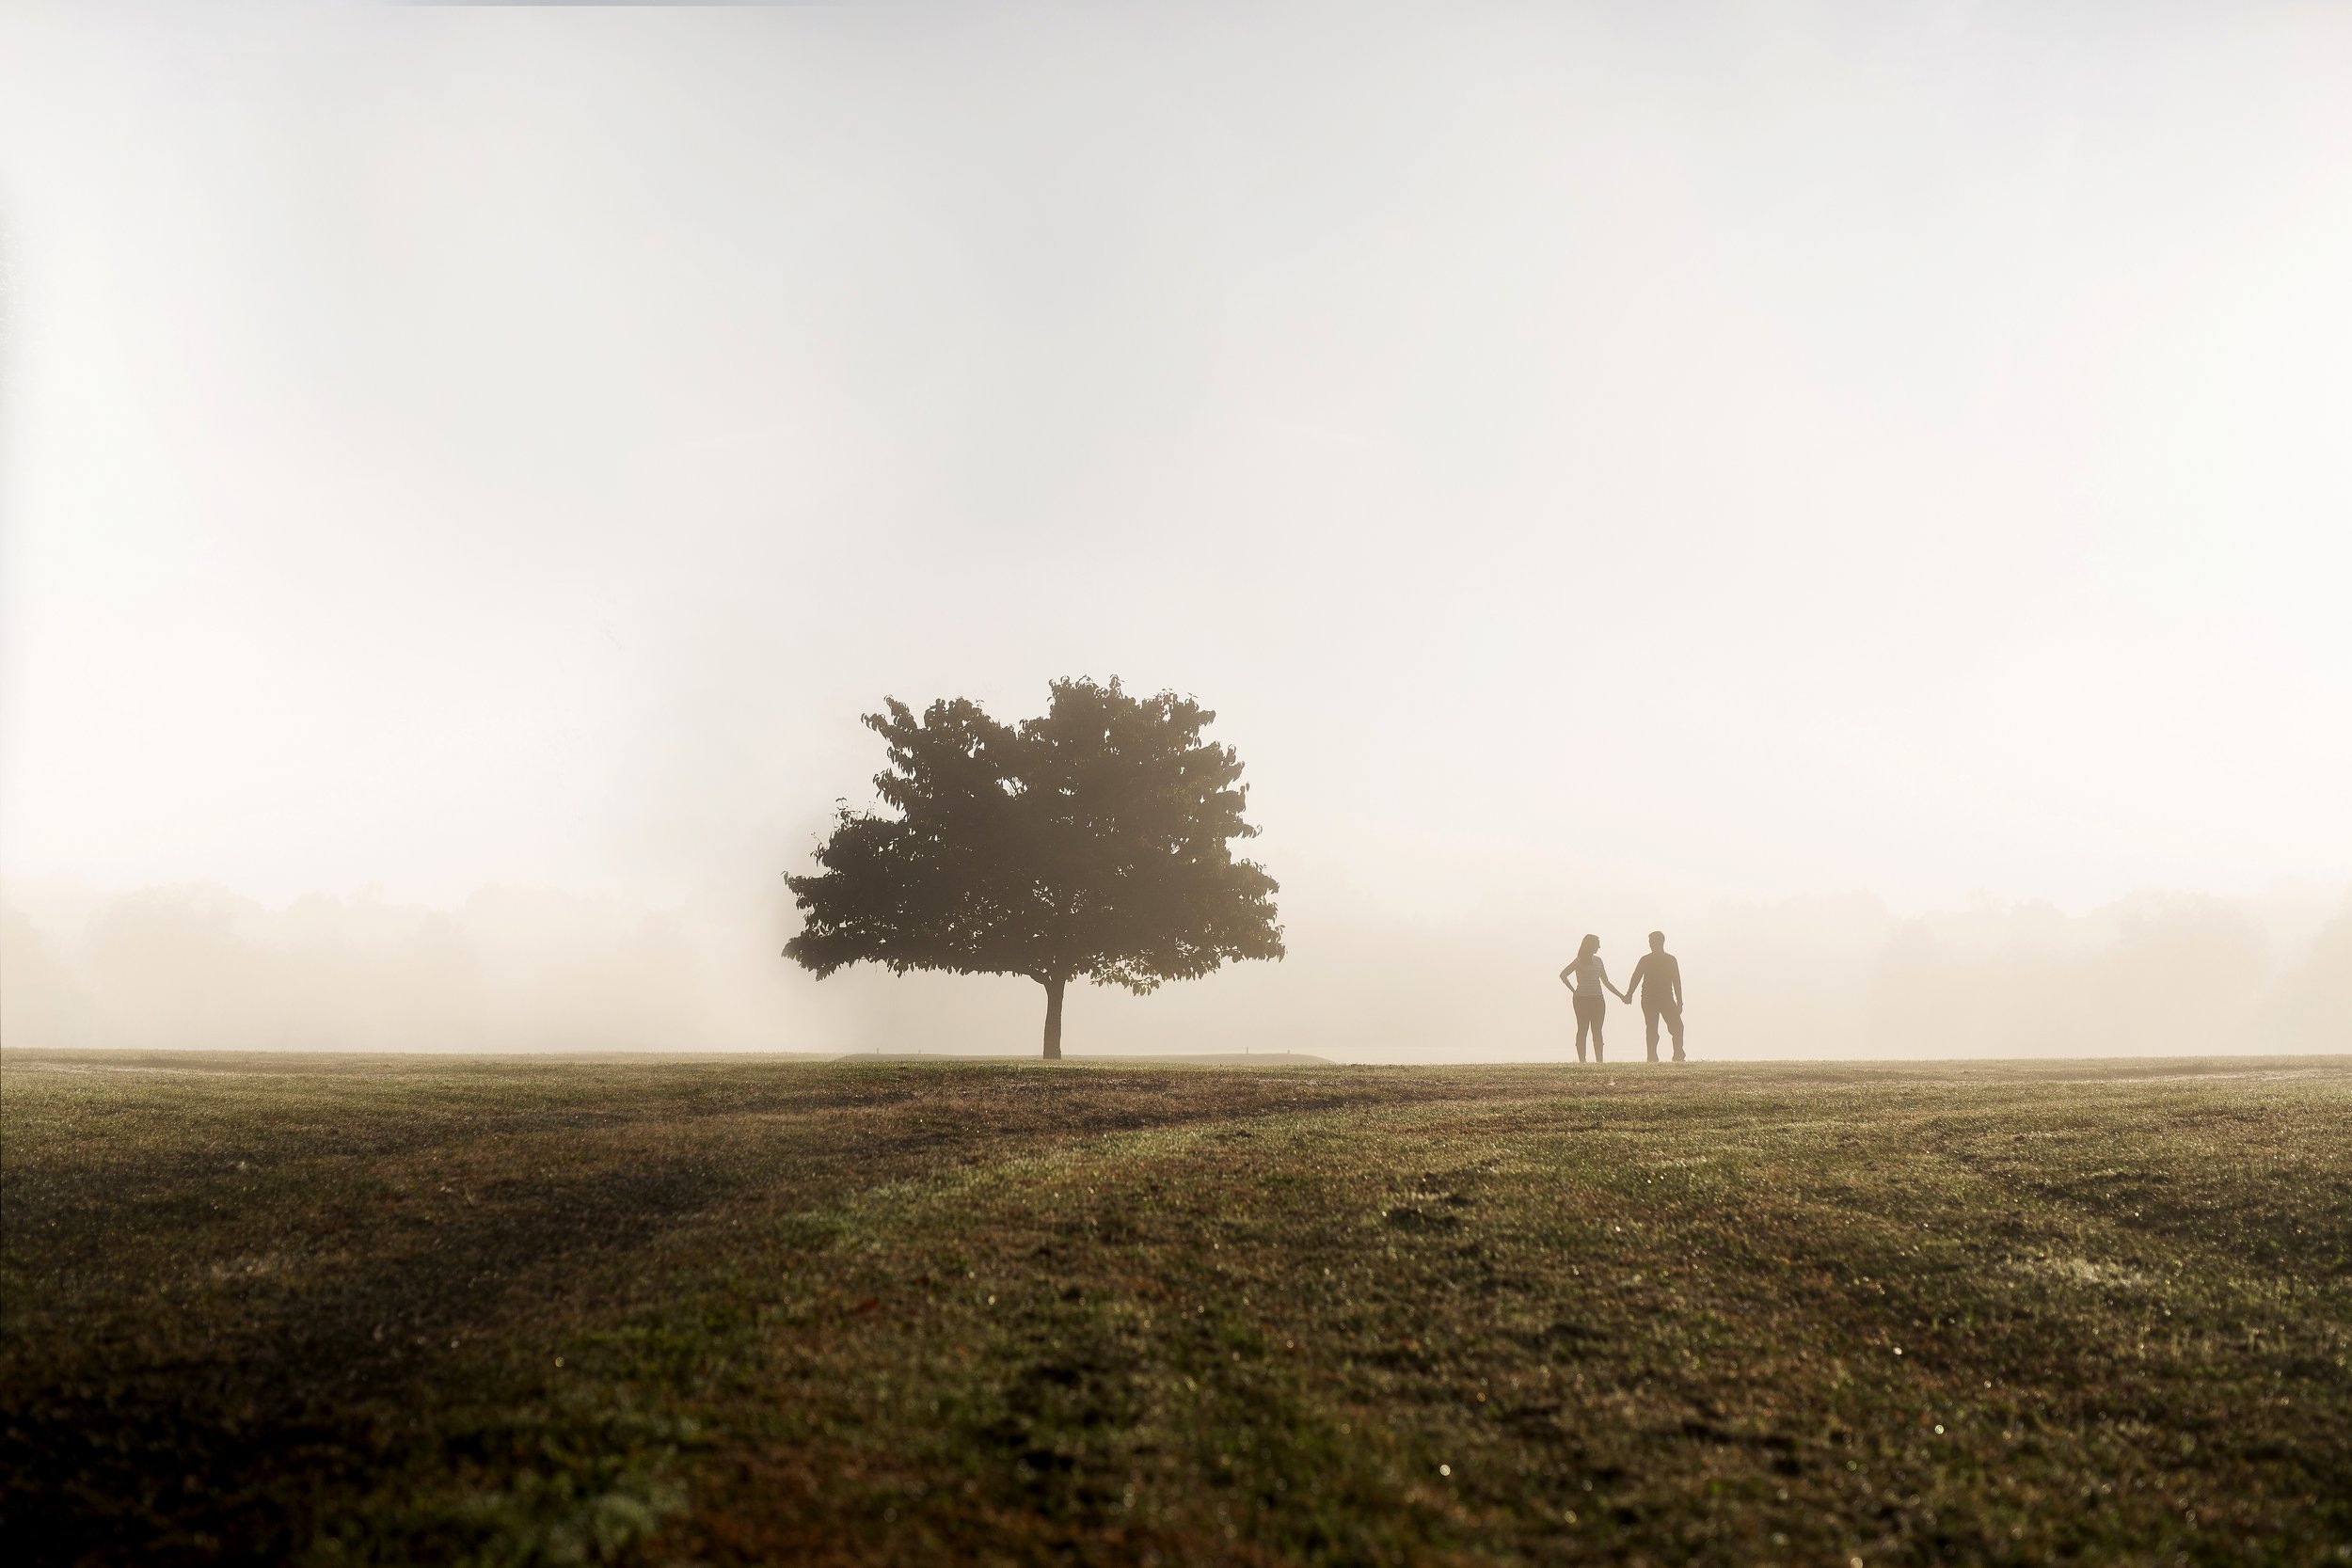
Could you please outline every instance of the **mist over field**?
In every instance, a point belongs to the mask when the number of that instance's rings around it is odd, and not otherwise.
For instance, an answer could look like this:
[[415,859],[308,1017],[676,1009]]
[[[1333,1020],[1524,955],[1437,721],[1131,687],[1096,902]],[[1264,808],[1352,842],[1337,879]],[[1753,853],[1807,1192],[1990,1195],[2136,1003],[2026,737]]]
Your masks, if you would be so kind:
[[0,0],[0,1536],[15,1567],[1166,1565],[2352,1565],[2352,5],[2345,0],[1074,4]]
[[[0,1032],[11,1046],[413,1051],[741,1051],[1031,1053],[1039,989],[1024,979],[854,973],[817,987],[765,949],[740,948],[745,911],[712,908],[660,911],[531,888],[486,888],[451,910],[391,901],[378,891],[271,906],[215,888],[181,886],[106,895],[56,885],[11,889],[0,933]],[[1716,904],[1671,925],[1689,987],[1692,1050],[1703,1059],[2201,1053],[2352,1049],[2352,902],[2343,890],[2306,886],[2250,899],[2146,893],[2080,914],[1983,898],[1964,908],[1903,916],[1866,895]],[[1298,1052],[1359,1062],[1557,1058],[1568,1051],[1568,1006],[1553,976],[1576,934],[1485,908],[1422,926],[1321,911],[1280,966],[1252,966],[1141,998],[1093,987],[1072,993],[1072,1048],[1079,1053]],[[1607,927],[1603,953],[1622,976],[1647,929],[1634,914]],[[1614,1055],[1639,1054],[1639,1012],[1613,1009]],[[792,927],[782,897],[771,913],[779,938]]]
[[1469,19],[1405,8],[620,8],[33,4],[0,7],[0,829],[8,1043],[346,1049],[1032,1050],[1039,988],[1018,979],[797,974],[788,894],[837,800],[869,802],[879,702],[967,696],[1010,723],[1067,675],[1196,696],[1239,755],[1289,954],[1136,999],[1082,986],[1070,998],[1073,1052],[1295,1050],[1356,1059],[1560,1056],[1571,1027],[1556,972],[1589,930],[1621,981],[1657,927],[1681,957],[1699,1057],[2344,1050],[2352,713],[2352,11],[2341,6],[1726,8],[1581,6]]

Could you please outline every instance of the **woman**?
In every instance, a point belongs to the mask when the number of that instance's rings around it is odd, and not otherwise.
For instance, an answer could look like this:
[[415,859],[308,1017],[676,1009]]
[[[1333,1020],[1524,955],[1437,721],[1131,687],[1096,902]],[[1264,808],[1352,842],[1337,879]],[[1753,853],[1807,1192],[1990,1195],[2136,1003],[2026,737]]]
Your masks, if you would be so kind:
[[1610,981],[1597,952],[1599,942],[1597,935],[1587,934],[1582,940],[1576,958],[1560,972],[1561,982],[1573,992],[1576,1025],[1576,1046],[1579,1062],[1585,1061],[1585,1039],[1588,1029],[1592,1039],[1592,1060],[1597,1064],[1602,1061],[1605,1006],[1604,989],[1629,1004],[1631,998]]

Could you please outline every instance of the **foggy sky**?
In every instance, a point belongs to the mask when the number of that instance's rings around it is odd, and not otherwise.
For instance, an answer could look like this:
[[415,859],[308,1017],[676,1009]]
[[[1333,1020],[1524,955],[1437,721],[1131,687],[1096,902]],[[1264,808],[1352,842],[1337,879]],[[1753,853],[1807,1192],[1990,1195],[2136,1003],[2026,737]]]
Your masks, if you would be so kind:
[[[1906,930],[1959,954],[1968,910],[2024,920],[2000,951],[2119,954],[2101,984],[2139,996],[2201,961],[2114,912],[2150,899],[2207,936],[2259,996],[2288,995],[2352,881],[2352,12],[2339,6],[1527,7],[1481,9],[897,7],[709,10],[49,5],[0,10],[0,876],[89,1005],[133,1016],[183,959],[93,971],[87,909],[243,910],[237,941],[295,946],[291,910],[379,902],[438,920],[501,978],[471,993],[441,969],[350,984],[441,995],[438,1014],[374,1007],[444,1037],[516,1042],[562,1008],[519,975],[647,952],[635,1029],[680,1040],[818,1050],[1028,1025],[1034,987],[795,977],[782,888],[839,798],[864,802],[881,750],[855,721],[882,698],[968,694],[1017,719],[1063,673],[1197,693],[1245,757],[1294,958],[1136,1003],[1073,997],[1073,1047],[1295,1038],[1514,1055],[1565,1010],[1549,974],[1590,929],[1621,974],[1654,925],[1746,1010],[1714,1022],[1726,1050],[2124,1049],[2167,1022],[2112,1007],[2072,1024],[2049,997],[1948,1041],[1867,1022]],[[372,1038],[317,977],[261,967],[247,978],[313,1035]],[[483,890],[527,890],[531,941],[481,934]],[[2280,1037],[2249,1001],[2232,1041]],[[1924,958],[1890,995],[1942,995]]]

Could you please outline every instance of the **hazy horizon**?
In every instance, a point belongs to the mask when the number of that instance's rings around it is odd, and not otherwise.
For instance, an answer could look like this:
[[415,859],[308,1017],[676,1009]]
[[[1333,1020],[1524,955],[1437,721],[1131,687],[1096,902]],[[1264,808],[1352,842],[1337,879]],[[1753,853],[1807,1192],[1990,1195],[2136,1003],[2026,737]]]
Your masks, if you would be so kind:
[[[451,910],[395,903],[376,888],[273,907],[211,886],[112,893],[55,884],[0,887],[0,1038],[19,1046],[484,1052],[642,1051],[1034,1054],[1041,992],[1027,979],[857,971],[818,985],[772,954],[742,948],[743,911],[691,907],[656,911],[545,889],[487,887]],[[1686,969],[1692,1045],[1702,1060],[2272,1053],[2352,1049],[2352,888],[2299,884],[2247,899],[2150,891],[2083,914],[1980,898],[1962,907],[1901,916],[1864,893],[1711,906],[1672,922],[1671,940]],[[1073,990],[1071,1049],[1076,1056],[1297,1052],[1349,1062],[1544,1060],[1568,1053],[1568,1007],[1552,974],[1575,940],[1475,912],[1406,929],[1313,900],[1281,965],[1247,965],[1140,998],[1092,986]],[[1622,918],[1606,927],[1602,954],[1621,979],[1641,949],[1642,927]],[[1612,1060],[1639,1059],[1639,1012],[1613,1007]]]
[[530,1049],[634,1032],[648,1049],[1028,1049],[1039,1006],[1027,982],[799,974],[783,877],[882,762],[861,712],[958,694],[1019,719],[1064,674],[1197,694],[1244,758],[1292,957],[1136,998],[1073,993],[1071,1051],[1287,1049],[1367,1059],[1565,1054],[1569,1009],[1552,973],[1590,929],[1621,977],[1654,926],[1683,954],[1699,1057],[2352,1048],[2352,465],[2351,11],[2338,6],[1577,8],[1440,16],[1391,8],[600,8],[27,4],[0,13],[0,872],[8,1043],[294,1043]]

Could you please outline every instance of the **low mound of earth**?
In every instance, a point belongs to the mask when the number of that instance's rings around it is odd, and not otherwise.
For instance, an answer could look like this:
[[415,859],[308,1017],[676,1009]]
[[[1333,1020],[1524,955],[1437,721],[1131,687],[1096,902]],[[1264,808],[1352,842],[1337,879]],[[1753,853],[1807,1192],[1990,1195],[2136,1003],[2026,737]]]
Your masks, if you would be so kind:
[[0,1525],[14,1562],[1106,1562],[2308,1563],[2352,1560],[2352,1065],[2341,1060],[1690,1069],[1075,1064],[108,1056],[0,1053]]

